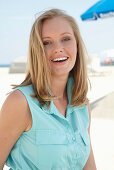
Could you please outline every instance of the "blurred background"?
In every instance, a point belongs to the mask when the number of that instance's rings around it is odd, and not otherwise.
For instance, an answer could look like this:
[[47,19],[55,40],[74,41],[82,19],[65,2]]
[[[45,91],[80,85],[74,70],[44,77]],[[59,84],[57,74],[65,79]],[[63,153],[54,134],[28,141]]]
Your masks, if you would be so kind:
[[[6,93],[11,90],[11,84],[19,84],[24,79],[25,75],[25,70],[28,52],[28,46],[30,31],[36,17],[40,15],[42,11],[52,8],[59,8],[64,10],[75,18],[79,26],[82,37],[87,49],[89,56],[87,60],[88,75],[91,82],[92,88],[88,93],[88,97],[90,101],[92,119],[91,124],[91,137],[92,143],[96,164],[98,170],[114,170],[114,109],[114,13],[111,11],[110,15],[104,14],[103,18],[98,18],[100,14],[95,14],[91,20],[90,19],[86,20],[81,17],[88,9],[98,2],[98,0],[79,0],[81,1],[73,0],[68,1],[64,0],[41,0],[21,0],[19,1],[15,0],[5,1],[0,0],[0,109],[6,97]],[[113,0],[107,0],[110,4]],[[9,169],[5,165],[4,170]],[[114,10],[114,5],[112,5],[112,6]],[[91,10],[89,10],[90,15]]]

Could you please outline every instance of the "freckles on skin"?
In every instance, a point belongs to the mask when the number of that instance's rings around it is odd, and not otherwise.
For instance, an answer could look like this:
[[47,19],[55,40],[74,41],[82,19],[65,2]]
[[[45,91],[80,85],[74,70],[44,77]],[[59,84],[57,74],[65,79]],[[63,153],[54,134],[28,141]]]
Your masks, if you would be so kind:
[[[56,75],[58,74],[69,73],[75,64],[76,61],[77,49],[76,39],[75,38],[74,33],[70,24],[64,19],[60,17],[54,17],[56,18],[49,19],[45,21],[44,21],[42,29],[42,36],[43,42],[46,42],[44,46],[45,54],[46,52],[46,57],[49,59],[51,68],[51,72]],[[50,60],[56,57],[64,57],[64,56],[68,57],[68,61],[66,62],[53,62]]]

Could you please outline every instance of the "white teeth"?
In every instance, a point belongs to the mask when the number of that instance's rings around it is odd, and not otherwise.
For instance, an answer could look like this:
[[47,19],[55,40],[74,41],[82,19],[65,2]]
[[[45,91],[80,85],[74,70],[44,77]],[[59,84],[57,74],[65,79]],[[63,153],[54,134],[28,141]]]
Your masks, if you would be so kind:
[[66,58],[68,57],[65,57],[61,58],[57,58],[51,61],[60,61],[68,59]]

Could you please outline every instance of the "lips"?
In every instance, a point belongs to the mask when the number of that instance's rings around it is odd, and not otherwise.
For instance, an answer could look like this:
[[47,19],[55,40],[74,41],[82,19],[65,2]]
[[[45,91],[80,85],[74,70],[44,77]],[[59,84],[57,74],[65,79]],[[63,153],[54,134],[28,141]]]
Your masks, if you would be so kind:
[[66,56],[57,56],[52,59],[50,60],[53,62],[63,62],[67,60],[69,58]]

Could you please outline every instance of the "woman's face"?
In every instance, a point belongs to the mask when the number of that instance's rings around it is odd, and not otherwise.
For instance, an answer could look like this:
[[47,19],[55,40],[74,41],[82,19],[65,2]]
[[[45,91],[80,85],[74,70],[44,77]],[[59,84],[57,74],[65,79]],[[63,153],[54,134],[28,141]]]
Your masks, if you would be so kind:
[[52,19],[46,19],[48,20],[44,21],[42,29],[42,38],[44,46],[46,56],[49,61],[50,65],[51,71],[52,76],[68,75],[74,66],[76,61],[77,50],[77,46],[76,41],[73,30],[68,21],[61,17],[56,17]]

